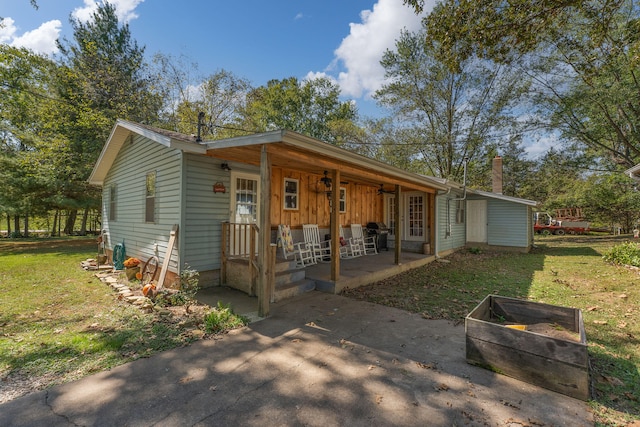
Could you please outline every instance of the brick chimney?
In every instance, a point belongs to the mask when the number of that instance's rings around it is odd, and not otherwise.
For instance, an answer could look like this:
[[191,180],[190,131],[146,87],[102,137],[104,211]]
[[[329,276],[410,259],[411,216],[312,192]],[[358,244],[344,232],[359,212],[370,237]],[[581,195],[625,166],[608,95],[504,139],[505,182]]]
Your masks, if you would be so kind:
[[500,156],[496,156],[492,161],[492,192],[499,194],[502,194],[503,188],[503,172],[502,159]]

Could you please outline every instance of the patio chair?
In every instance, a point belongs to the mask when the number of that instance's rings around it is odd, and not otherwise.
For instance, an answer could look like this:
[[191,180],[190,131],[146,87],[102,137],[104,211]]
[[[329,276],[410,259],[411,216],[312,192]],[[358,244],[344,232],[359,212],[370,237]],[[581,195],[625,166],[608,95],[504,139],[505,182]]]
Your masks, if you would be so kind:
[[365,255],[370,255],[377,254],[377,252],[375,236],[364,236],[363,229],[361,224],[351,224],[351,231],[353,240],[361,245],[362,251]]
[[279,246],[281,246],[284,258],[287,259],[289,255],[294,255],[297,267],[302,268],[309,265],[316,264],[316,261],[313,255],[311,248],[307,247],[304,242],[294,243],[292,238],[290,226],[288,225],[278,225],[278,237],[277,241]]
[[339,249],[340,253],[340,258],[352,258],[362,256],[362,246],[352,238],[346,239],[344,236],[344,231],[342,225],[339,226],[340,240],[340,245]]
[[312,250],[314,259],[317,261],[329,261],[331,258],[331,240],[321,240],[319,229],[317,224],[303,224],[304,239],[306,246]]

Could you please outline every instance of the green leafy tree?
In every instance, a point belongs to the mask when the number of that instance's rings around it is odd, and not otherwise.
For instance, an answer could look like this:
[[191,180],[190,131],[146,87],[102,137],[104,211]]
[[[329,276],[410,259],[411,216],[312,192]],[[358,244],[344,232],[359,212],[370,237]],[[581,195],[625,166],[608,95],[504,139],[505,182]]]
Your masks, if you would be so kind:
[[192,89],[191,99],[183,99],[178,105],[175,112],[178,124],[177,131],[189,134],[193,133],[197,126],[199,112],[204,113],[203,127],[201,127],[201,138],[218,139],[247,133],[240,130],[236,126],[240,118],[240,112],[244,108],[246,96],[251,88],[250,84],[247,80],[236,77],[233,73],[224,70],[220,70],[208,77],[197,86]]
[[[639,119],[640,106],[637,95],[639,89],[637,72],[640,55],[640,10],[633,0],[610,1],[598,0],[583,2],[572,0],[513,1],[489,0],[446,0],[437,4],[425,20],[427,38],[439,42],[438,57],[453,70],[458,70],[464,61],[475,56],[490,59],[499,63],[520,67],[535,79],[534,98],[540,124],[551,130],[559,130],[566,143],[581,142],[584,150],[607,159],[613,165],[630,166],[640,161]],[[424,0],[404,0],[407,4],[419,11],[424,7]]]
[[[522,54],[533,51],[546,41],[553,38],[564,31],[564,27],[576,14],[591,13],[599,8],[599,2],[585,2],[573,0],[542,0],[534,2],[526,0],[445,0],[438,3],[425,19],[429,39],[437,40],[441,47],[439,51],[441,59],[455,69],[460,62],[474,56],[507,62]],[[404,3],[414,8],[417,14],[424,10],[425,0],[403,0]],[[608,7],[601,9],[602,14],[610,14],[618,2],[608,2]]]
[[536,75],[535,104],[540,107],[538,114],[547,118],[549,128],[560,130],[565,141],[579,141],[586,150],[606,159],[613,166],[629,167],[640,161],[640,100],[637,95],[640,91],[637,50],[640,28],[638,10],[631,2],[616,3],[615,12],[607,10],[607,4],[594,2],[596,9],[573,16],[565,31],[557,36],[549,48],[538,50],[530,61],[532,72]]
[[132,38],[128,24],[120,24],[116,15],[114,6],[109,3],[101,3],[87,23],[76,20],[70,21],[74,32],[73,41],[58,41],[62,62],[56,81],[58,97],[64,101],[64,107],[53,111],[52,132],[64,136],[68,144],[60,148],[59,157],[69,160],[59,171],[59,182],[69,183],[64,189],[62,198],[71,212],[64,231],[68,233],[73,231],[77,208],[85,209],[85,221],[88,210],[99,206],[99,192],[85,183],[116,119],[122,118],[144,123],[156,123],[162,103],[161,95],[156,91],[150,75],[145,72],[144,51]]
[[520,196],[526,198],[539,201],[541,210],[553,211],[558,208],[584,207],[584,201],[578,195],[578,189],[584,180],[585,165],[592,163],[590,159],[582,157],[579,151],[567,150],[560,150],[553,148],[546,152],[544,156],[533,165],[520,184]]
[[640,193],[637,189],[637,182],[621,173],[609,173],[590,176],[583,187],[580,196],[584,202],[586,216],[591,221],[612,226],[618,223],[627,233],[640,223]]
[[495,66],[487,62],[472,58],[462,62],[458,71],[453,71],[443,62],[438,59],[439,44],[427,40],[424,30],[413,33],[404,31],[396,42],[395,50],[385,52],[381,62],[389,82],[376,92],[374,98],[392,110],[403,126],[412,130],[404,134],[409,136],[408,144],[413,145],[414,149],[409,155],[423,166],[422,173],[462,181],[464,160],[469,160],[471,167],[483,162],[489,154],[519,134],[518,124],[512,110],[526,88],[526,80],[502,66]]
[[353,103],[339,100],[340,91],[339,87],[328,79],[324,78],[308,80],[301,82],[296,78],[291,77],[283,80],[271,80],[264,86],[259,87],[253,90],[248,94],[246,107],[242,112],[241,127],[247,130],[258,132],[279,129],[286,129],[296,131],[330,143],[336,143],[340,141],[340,135],[335,132],[340,129],[345,129],[345,123],[357,121],[357,111]]
[[50,208],[50,195],[56,192],[50,169],[45,165],[50,158],[40,155],[40,148],[49,146],[50,138],[47,128],[49,124],[46,113],[53,105],[57,105],[57,100],[51,96],[51,87],[57,64],[47,58],[33,53],[25,49],[14,48],[7,45],[0,45],[0,83],[1,87],[0,108],[0,211],[6,215],[10,230],[10,215],[15,219],[15,232],[19,231],[19,218],[23,216],[25,225],[25,234],[28,234],[28,216]]
[[520,140],[515,138],[502,145],[499,152],[495,149],[488,150],[487,156],[477,160],[468,167],[469,172],[468,181],[474,189],[488,191],[492,191],[493,187],[492,176],[493,178],[493,159],[497,156],[502,157],[502,174],[503,178],[502,183],[502,194],[509,196],[523,198],[527,199],[533,197],[529,192],[528,183],[531,177],[535,172],[537,164],[535,161],[528,159]]

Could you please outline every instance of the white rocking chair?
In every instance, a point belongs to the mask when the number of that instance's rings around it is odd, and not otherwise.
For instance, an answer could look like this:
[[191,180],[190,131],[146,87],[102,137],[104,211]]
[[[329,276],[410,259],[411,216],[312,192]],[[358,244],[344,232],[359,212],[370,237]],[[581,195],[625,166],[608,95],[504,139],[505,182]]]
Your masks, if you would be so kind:
[[339,249],[340,253],[340,258],[352,258],[362,256],[362,246],[352,238],[346,239],[344,236],[344,231],[342,226],[340,224],[339,228],[340,238],[340,245]]
[[297,267],[302,268],[309,265],[316,264],[316,261],[310,248],[306,246],[304,242],[294,243],[291,234],[290,225],[278,225],[278,237],[277,241],[279,246],[281,246],[284,258],[287,259],[289,255],[294,255]]
[[351,224],[351,231],[353,240],[361,245],[363,253],[366,255],[373,255],[378,253],[377,250],[375,236],[364,236],[363,229],[361,224]]
[[317,224],[303,224],[304,241],[307,248],[311,249],[315,261],[328,261],[331,257],[331,240],[321,240],[319,229]]

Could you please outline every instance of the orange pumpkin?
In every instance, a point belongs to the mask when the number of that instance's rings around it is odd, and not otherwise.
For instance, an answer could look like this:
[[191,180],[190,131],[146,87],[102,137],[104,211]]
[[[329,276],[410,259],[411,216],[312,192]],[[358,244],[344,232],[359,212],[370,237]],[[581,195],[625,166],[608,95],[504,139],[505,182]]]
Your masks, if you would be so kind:
[[144,286],[142,290],[144,296],[146,296],[151,293],[152,294],[156,287],[155,284],[150,283],[145,285]]
[[141,280],[142,278],[142,274],[141,272],[137,272],[135,276],[137,278],[135,279]]

